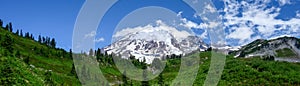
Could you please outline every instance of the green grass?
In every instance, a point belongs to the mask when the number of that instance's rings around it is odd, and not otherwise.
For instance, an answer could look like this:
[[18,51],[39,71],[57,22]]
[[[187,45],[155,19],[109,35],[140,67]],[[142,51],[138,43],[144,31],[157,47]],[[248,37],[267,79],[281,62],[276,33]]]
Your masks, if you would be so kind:
[[[250,58],[246,59],[240,58],[237,59],[232,56],[227,56],[226,63],[224,64],[226,64],[222,73],[222,75],[218,84],[219,86],[238,85],[272,85],[270,86],[279,85],[300,85],[300,64],[298,63],[279,62],[273,61],[266,61],[259,58]],[[193,55],[199,55],[200,57],[200,62],[199,67],[200,65],[196,79],[194,82],[194,86],[199,86],[203,85],[206,79],[211,63],[211,52],[201,52],[203,53],[198,53]],[[180,65],[180,59],[173,59],[166,62],[169,63],[175,63],[173,64],[167,64],[167,66],[164,70],[162,74],[163,74],[164,82],[168,85],[170,85],[173,81],[177,75]],[[105,67],[107,68],[102,68],[102,71],[113,71],[117,73],[118,69]],[[158,85],[158,78],[149,81],[151,85]],[[121,77],[120,72],[115,75],[119,78],[116,80],[122,81]],[[134,85],[141,85],[140,81],[137,81],[133,80]],[[115,79],[107,79],[111,82],[116,82]],[[114,75],[115,74],[109,74],[109,75],[105,77],[108,78]],[[118,84],[114,85],[118,86]]]
[[[56,85],[69,85],[75,86],[80,85],[79,81],[74,75],[70,74],[71,69],[73,64],[72,60],[69,56],[70,56],[67,52],[61,49],[53,48],[50,47],[44,44],[42,44],[34,40],[22,37],[5,30],[1,27],[0,28],[0,44],[4,42],[6,42],[7,41],[2,39],[8,34],[12,39],[13,41],[12,45],[13,51],[8,57],[4,55],[5,51],[8,51],[3,47],[5,46],[0,46],[0,73],[0,84],[5,85],[39,85],[37,86],[46,85],[51,85],[46,83],[45,84],[44,80],[50,77],[52,82]],[[45,74],[47,70],[52,70],[51,75],[52,76],[46,76]],[[28,56],[29,58],[29,62],[27,65],[24,61]],[[20,56],[18,57],[16,56],[16,52],[20,52]],[[31,65],[35,66],[34,68],[30,66]],[[6,70],[9,69],[11,70]],[[11,72],[9,71],[12,70]]]
[[277,57],[293,57],[297,55],[292,51],[292,50],[288,48],[286,48],[282,49],[276,50],[277,55],[276,53]]

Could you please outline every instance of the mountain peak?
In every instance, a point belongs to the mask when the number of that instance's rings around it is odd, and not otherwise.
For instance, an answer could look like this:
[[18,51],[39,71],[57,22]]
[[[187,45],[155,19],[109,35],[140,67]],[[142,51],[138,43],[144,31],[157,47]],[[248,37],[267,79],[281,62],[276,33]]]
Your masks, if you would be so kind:
[[200,37],[190,35],[177,37],[181,35],[177,34],[176,36],[176,32],[181,32],[177,30],[175,32],[174,28],[164,29],[157,28],[155,29],[149,29],[137,31],[133,33],[130,33],[126,35],[124,35],[115,42],[108,46],[104,48],[104,51],[108,52],[109,54],[114,53],[117,55],[121,56],[123,58],[127,58],[131,56],[135,56],[135,58],[141,60],[146,59],[146,63],[152,63],[153,58],[157,58],[161,59],[167,55],[173,55],[171,54],[180,55],[184,55],[200,49],[200,45],[205,47],[201,47],[206,49],[208,45],[203,42]]

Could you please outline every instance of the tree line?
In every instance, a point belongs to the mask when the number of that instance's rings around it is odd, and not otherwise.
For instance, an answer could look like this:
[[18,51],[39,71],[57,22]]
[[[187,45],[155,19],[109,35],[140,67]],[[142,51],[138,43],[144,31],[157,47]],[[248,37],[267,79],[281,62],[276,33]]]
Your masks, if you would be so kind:
[[54,38],[46,37],[48,36],[43,36],[39,35],[37,41],[35,38],[33,35],[34,34],[28,33],[30,32],[23,33],[23,31],[18,29],[17,28],[16,32],[13,32],[13,26],[11,22],[9,23],[4,27],[3,26],[3,22],[0,18],[0,27],[1,27],[5,30],[10,32],[21,37],[22,37],[36,41],[40,43],[48,46],[54,48],[56,48],[56,42]]

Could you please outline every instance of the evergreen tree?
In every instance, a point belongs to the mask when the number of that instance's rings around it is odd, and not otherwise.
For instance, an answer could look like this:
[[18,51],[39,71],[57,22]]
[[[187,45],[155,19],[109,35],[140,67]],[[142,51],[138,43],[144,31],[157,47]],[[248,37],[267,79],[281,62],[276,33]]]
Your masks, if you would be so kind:
[[17,30],[15,34],[18,35],[19,35],[19,30]]
[[18,59],[19,58],[21,57],[20,51],[17,51],[15,55]]
[[144,62],[146,61],[144,57],[144,61],[142,63],[142,69],[144,69],[143,72],[143,78],[144,80],[142,82],[142,86],[150,86],[148,81],[146,80],[148,80],[147,77],[147,69],[146,71],[147,67],[147,64]]
[[30,39],[34,40],[33,34],[30,34]]
[[30,59],[28,55],[24,60],[25,63],[29,65],[29,63]]
[[30,36],[29,32],[26,32],[25,34],[25,38],[30,38]]
[[89,54],[91,56],[93,56],[93,49],[90,49]]
[[71,48],[69,51],[69,56],[72,60],[73,58],[73,53]]
[[142,81],[142,86],[150,86],[148,81],[146,81],[147,79],[147,70],[143,70],[143,75],[144,81]]
[[41,43],[42,43],[42,39],[40,34],[38,37],[38,42]]
[[46,37],[46,45],[51,46],[50,43],[50,37]]
[[51,47],[54,48],[56,47],[56,42],[54,38],[53,38],[50,43]]
[[124,86],[127,86],[128,84],[127,78],[126,75],[126,69],[123,73],[122,77],[123,83]]
[[51,86],[55,86],[55,84],[51,76],[52,76],[52,71],[47,71],[45,74],[46,78],[45,76],[45,80],[44,80],[47,85]]
[[13,31],[12,24],[10,21],[8,29],[11,33]]
[[98,48],[96,51],[96,57],[98,61],[102,62],[102,57],[101,50]]
[[164,83],[162,74],[161,72],[158,78],[158,83],[160,86],[164,86]]
[[45,44],[46,44],[46,38],[44,37],[42,37],[42,43]]
[[23,33],[21,29],[20,34],[20,36],[23,37]]
[[0,27],[3,27],[3,22],[0,18]]
[[78,78],[75,67],[74,63],[73,62],[71,72],[70,73],[76,77],[77,78]]
[[5,28],[3,29],[7,31],[9,30],[9,25],[7,24]]

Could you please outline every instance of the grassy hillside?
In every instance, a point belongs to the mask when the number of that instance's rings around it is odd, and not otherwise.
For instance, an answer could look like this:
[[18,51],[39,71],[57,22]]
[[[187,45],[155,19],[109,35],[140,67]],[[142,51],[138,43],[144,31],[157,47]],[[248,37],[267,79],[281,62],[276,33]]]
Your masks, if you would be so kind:
[[0,45],[1,43],[0,50],[0,84],[5,85],[62,85],[80,85],[79,81],[71,71],[73,62],[71,58],[71,54],[62,49],[58,49],[48,45],[36,41],[30,38],[27,38],[16,33],[7,30],[3,27],[0,27],[0,38],[1,36]]
[[297,56],[294,52],[293,50],[292,52],[292,50],[288,48],[286,48],[282,49],[276,50],[277,55],[275,56],[280,57],[296,57]]
[[[226,63],[222,75],[218,84],[220,86],[224,86],[232,85],[236,86],[243,85],[267,85],[271,86],[284,85],[300,85],[300,63],[294,63],[282,62],[270,61],[259,58],[233,58],[233,56],[227,56]],[[166,67],[161,75],[163,77],[157,77],[154,79],[149,81],[149,84],[155,86],[160,85],[159,83],[163,82],[163,85],[170,85],[178,74],[179,68],[180,68],[181,60],[179,59],[168,59]],[[195,55],[200,56],[201,60],[200,65],[199,63],[200,68],[197,75],[196,79],[194,83],[195,86],[199,86],[203,85],[209,70],[211,58],[211,52],[202,52],[200,53],[192,54]],[[123,84],[121,83],[125,81],[122,77],[122,73],[118,71],[118,70],[115,66],[108,64],[100,64],[100,67],[103,73],[106,77],[111,83],[111,85],[117,86]],[[126,81],[135,85],[142,85],[142,82],[133,80],[127,78]],[[114,82],[121,82],[119,84]]]

